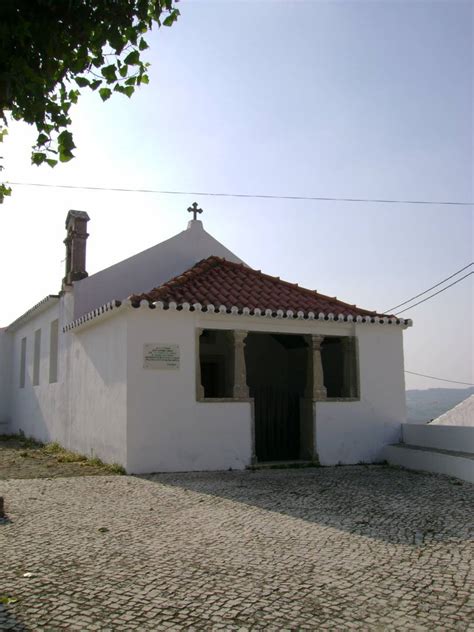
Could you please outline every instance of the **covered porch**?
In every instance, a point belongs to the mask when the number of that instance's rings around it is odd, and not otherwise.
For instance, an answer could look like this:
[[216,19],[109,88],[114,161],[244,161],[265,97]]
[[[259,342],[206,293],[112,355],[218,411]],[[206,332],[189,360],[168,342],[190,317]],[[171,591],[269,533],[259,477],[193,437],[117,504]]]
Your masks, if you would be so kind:
[[197,333],[198,348],[197,369],[197,400],[203,402],[252,401],[252,460],[254,464],[295,461],[314,462],[318,460],[315,426],[315,401],[355,401],[359,396],[356,338],[352,336],[325,336],[273,331],[261,332],[242,330],[199,329]]

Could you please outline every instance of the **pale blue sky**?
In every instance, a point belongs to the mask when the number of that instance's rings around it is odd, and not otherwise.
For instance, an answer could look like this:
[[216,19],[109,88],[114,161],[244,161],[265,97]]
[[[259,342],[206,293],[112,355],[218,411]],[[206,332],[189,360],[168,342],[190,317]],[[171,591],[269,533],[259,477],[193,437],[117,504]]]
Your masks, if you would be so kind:
[[[77,159],[53,170],[29,166],[31,130],[16,123],[2,153],[7,161],[6,178],[15,181],[136,187],[177,190],[319,196],[466,201],[473,200],[473,3],[460,1],[242,2],[180,2],[182,15],[175,27],[154,32],[149,39],[150,84],[129,100],[119,95],[103,105],[97,95],[86,95],[73,112]],[[91,273],[183,230],[188,219],[186,209],[195,198],[204,209],[205,228],[252,266],[368,308],[386,309],[425,289],[473,260],[473,207],[420,206],[127,194],[16,187],[12,198],[1,208],[3,227],[0,238],[1,289],[2,300],[0,323],[5,325],[47,294],[58,290],[62,273],[64,218],[69,208],[85,210],[91,215],[88,268]],[[416,323],[405,335],[406,369],[473,383],[473,281],[467,280],[407,314]],[[407,376],[410,389],[450,385]]]

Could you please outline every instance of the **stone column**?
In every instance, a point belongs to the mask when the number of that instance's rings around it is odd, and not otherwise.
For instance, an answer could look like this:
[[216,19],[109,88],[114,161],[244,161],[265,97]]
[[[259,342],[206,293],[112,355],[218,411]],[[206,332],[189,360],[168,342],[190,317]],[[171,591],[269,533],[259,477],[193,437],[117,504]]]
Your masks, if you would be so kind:
[[343,354],[343,396],[353,398],[357,397],[357,374],[355,360],[355,337],[342,337],[341,342]]
[[239,399],[249,399],[249,389],[247,385],[246,375],[245,350],[245,342],[248,332],[240,330],[233,330],[234,348],[234,374],[233,397]]
[[198,328],[196,331],[196,392],[196,396],[197,400],[204,399],[205,395],[204,387],[202,386],[201,379],[201,373],[200,350],[200,339],[203,329]]
[[321,354],[321,345],[324,340],[324,336],[318,335],[311,335],[312,349],[312,366],[310,370],[312,369],[311,383],[312,389],[311,395],[313,400],[324,400],[327,396],[327,391],[324,385],[324,378]]

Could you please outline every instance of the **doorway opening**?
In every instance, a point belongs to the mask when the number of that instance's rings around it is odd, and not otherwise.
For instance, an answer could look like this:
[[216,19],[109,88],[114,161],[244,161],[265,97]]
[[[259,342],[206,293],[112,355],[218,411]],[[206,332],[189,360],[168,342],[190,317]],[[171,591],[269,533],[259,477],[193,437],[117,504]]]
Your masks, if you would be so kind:
[[302,335],[250,332],[247,337],[245,351],[247,378],[250,397],[254,399],[255,421],[255,453],[258,462],[309,460],[313,460],[313,418],[311,400],[306,399],[308,368],[310,351],[308,343]]

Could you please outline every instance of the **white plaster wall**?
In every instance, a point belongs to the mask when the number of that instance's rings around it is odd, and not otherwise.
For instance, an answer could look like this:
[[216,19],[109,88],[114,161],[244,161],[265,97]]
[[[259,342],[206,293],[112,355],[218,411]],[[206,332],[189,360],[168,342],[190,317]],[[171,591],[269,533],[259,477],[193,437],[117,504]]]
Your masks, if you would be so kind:
[[[379,325],[359,325],[312,321],[295,321],[187,312],[141,309],[128,311],[128,451],[127,470],[134,472],[241,468],[250,463],[252,448],[252,429],[251,406],[248,402],[204,403],[195,401],[195,328],[207,328],[296,333],[319,333],[327,335],[358,335],[361,400],[353,402],[321,402],[316,404],[316,450],[323,465],[377,461],[383,459],[383,447],[399,440],[401,424],[406,419],[402,337],[402,328]],[[143,343],[179,343],[181,348],[181,366],[179,371],[147,370],[142,368]]]
[[[62,325],[70,319],[72,307],[72,296],[69,292],[60,302],[30,320],[12,334],[10,409],[10,431],[16,433],[20,431],[43,442],[57,441],[66,448],[90,456],[97,456],[107,462],[116,462],[126,465],[126,333],[125,319],[119,317],[101,321],[80,333],[61,334]],[[50,322],[59,319],[59,339],[58,382],[49,384]],[[41,332],[40,378],[39,385],[33,387],[34,332],[40,328]],[[25,388],[19,388],[21,339],[26,336],[27,341]]]
[[470,426],[438,425],[426,424],[404,424],[402,427],[402,434],[404,443],[415,446],[470,453],[474,455],[474,427]]
[[315,407],[316,430],[315,437],[317,454],[322,465],[351,464],[362,462],[376,462],[384,459],[383,449],[387,444],[399,442],[401,426],[406,420],[406,413],[402,333],[401,328],[388,325],[355,325],[355,334],[358,340],[360,392],[360,401],[346,402],[316,402]]
[[0,329],[0,434],[9,432],[10,410],[11,373],[12,345],[13,340],[11,334],[5,331],[5,329]]
[[[127,431],[128,443],[127,471],[138,473],[157,471],[176,471],[242,469],[251,462],[251,404],[247,402],[219,402],[205,403],[196,401],[196,338],[195,331],[199,317],[193,313],[141,309],[128,311],[128,427]],[[180,345],[180,370],[143,369],[143,346],[147,343],[175,343]]]
[[474,427],[474,395],[472,395],[453,408],[437,418],[430,422],[430,426],[444,425],[465,426]]
[[109,463],[114,462],[126,466],[127,379],[127,339],[126,317],[118,315],[113,318],[103,320],[92,326],[71,336],[71,347],[69,357],[71,380],[69,384],[69,392],[66,418],[69,422],[63,427],[62,444],[88,456],[96,456]]
[[240,259],[203,229],[201,220],[191,220],[187,230],[183,231],[172,238],[82,280],[74,283],[75,299],[75,317],[78,317],[113,299],[122,300],[135,293],[147,292],[186,270],[199,261],[212,255],[223,257],[231,261],[241,263]]
[[[94,454],[106,461],[122,463],[131,472],[238,469],[250,464],[252,453],[252,406],[250,402],[196,402],[196,328],[207,328],[331,335],[357,335],[359,343],[361,402],[321,402],[316,404],[316,450],[323,465],[379,460],[384,445],[396,442],[405,416],[402,338],[402,331],[399,327],[247,317],[202,313],[125,308],[80,330],[60,336],[59,382],[49,385],[49,334],[51,321],[59,317],[60,326],[69,321],[72,313],[72,293],[67,293],[62,299],[18,329],[12,337],[11,389],[10,412],[12,431],[22,431],[43,441],[57,441],[68,448],[89,455]],[[181,361],[179,371],[147,370],[142,368],[143,345],[147,343],[176,343],[180,345]],[[40,386],[32,386],[33,346],[34,330],[42,328]],[[26,387],[19,389],[20,349],[22,336],[28,336]]]
[[[15,433],[22,431],[27,435],[45,442],[51,441],[56,433],[62,410],[63,393],[60,382],[49,384],[49,365],[50,325],[52,321],[60,318],[60,303],[54,303],[51,307],[31,319],[12,333],[11,379],[10,402],[11,431]],[[33,372],[34,338],[36,329],[41,329],[41,338],[39,376],[39,385],[33,387]],[[26,363],[25,384],[24,388],[20,388],[20,374],[21,340],[26,336]],[[64,379],[63,367],[60,360],[58,367],[60,379]]]
[[388,461],[391,465],[395,465],[419,471],[425,471],[438,473],[456,477],[469,482],[474,483],[474,460],[472,456],[453,455],[448,453],[425,450],[415,449],[401,445],[393,445],[385,447],[385,455]]

